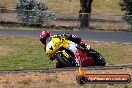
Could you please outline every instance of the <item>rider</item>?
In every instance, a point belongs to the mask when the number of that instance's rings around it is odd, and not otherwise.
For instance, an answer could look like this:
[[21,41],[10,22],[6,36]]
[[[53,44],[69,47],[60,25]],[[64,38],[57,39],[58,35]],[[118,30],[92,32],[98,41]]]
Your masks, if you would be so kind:
[[[83,42],[81,38],[80,38],[75,35],[70,35],[69,33],[65,33],[63,34],[59,35],[61,34],[56,35],[56,37],[61,37],[65,36],[68,40],[72,41],[71,43],[73,44],[74,41],[74,44],[76,44],[75,47],[77,44],[80,45],[82,48],[83,46],[84,51],[87,51],[91,49],[91,47]],[[40,36],[40,41],[43,42],[41,43],[45,45],[44,51],[45,49],[46,51],[46,43],[48,39],[49,38],[51,37],[51,33],[48,31],[43,31],[41,32],[39,38]],[[79,58],[77,54],[79,52],[77,51],[79,50],[75,49],[72,48],[71,50],[74,54],[76,58]],[[91,65],[95,62],[91,59],[89,59],[87,60],[84,61],[85,66],[87,63],[87,61],[89,62],[88,65]],[[79,66],[80,66],[80,64],[79,60],[76,60],[76,65]],[[53,60],[51,57],[50,60]],[[85,63],[85,62],[86,62],[86,63]]]
[[[73,42],[78,44],[84,48],[85,50],[89,50],[91,47],[83,42],[81,38],[77,37],[77,36],[72,34],[71,36],[69,33],[63,33],[62,35],[59,34],[55,36],[58,37],[64,36],[68,38],[67,39]],[[39,38],[40,36],[40,40],[42,44],[46,45],[46,41],[51,35],[52,34],[48,31],[43,31],[41,32]]]

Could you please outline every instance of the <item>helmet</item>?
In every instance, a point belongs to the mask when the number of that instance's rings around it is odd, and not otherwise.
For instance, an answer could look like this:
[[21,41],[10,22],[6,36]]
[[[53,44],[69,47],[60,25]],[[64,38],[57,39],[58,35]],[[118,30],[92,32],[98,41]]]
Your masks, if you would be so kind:
[[41,32],[39,37],[41,42],[43,43],[41,44],[46,44],[46,40],[50,37],[51,33],[48,31],[43,31]]

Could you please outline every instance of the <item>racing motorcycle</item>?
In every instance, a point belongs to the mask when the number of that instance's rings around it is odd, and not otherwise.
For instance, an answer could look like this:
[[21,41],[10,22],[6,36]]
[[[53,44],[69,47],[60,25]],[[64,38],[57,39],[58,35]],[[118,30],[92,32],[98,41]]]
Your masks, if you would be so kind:
[[[69,43],[72,41],[68,40],[67,39],[67,38],[63,36],[64,37],[57,37],[54,35],[52,36],[51,37],[49,41],[46,45],[46,53],[50,58],[51,56],[53,61],[54,60],[56,59],[58,64],[62,67],[74,67],[78,66],[75,64],[77,64],[75,60],[76,57],[75,57],[74,53],[67,49],[67,46],[69,46]],[[105,66],[106,63],[104,58],[96,51],[92,49],[91,49],[87,51],[88,52],[84,51],[84,48],[78,45],[76,47],[78,51],[78,56],[79,56],[84,59],[89,60],[87,59],[92,59],[93,61],[92,65],[90,61],[90,64],[89,61],[85,62],[87,61],[82,61],[80,60],[79,62],[82,67],[89,66]]]

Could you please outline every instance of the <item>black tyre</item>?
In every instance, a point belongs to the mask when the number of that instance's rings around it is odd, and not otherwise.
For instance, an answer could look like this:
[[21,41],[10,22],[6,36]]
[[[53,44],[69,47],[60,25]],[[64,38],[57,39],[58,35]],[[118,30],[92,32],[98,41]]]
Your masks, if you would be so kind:
[[92,49],[91,48],[89,52],[89,56],[90,56],[94,59],[94,63],[93,66],[105,66],[106,62],[102,55],[100,54],[96,51]]
[[63,65],[65,67],[73,67],[75,66],[68,61],[65,61],[67,60],[63,58],[65,58],[62,53],[58,53],[56,56],[56,58],[59,64]]
[[86,78],[83,76],[77,76],[76,78],[76,82],[80,85],[82,85],[86,83]]
[[57,68],[61,68],[65,67],[65,66],[61,64],[58,62],[57,62],[55,66]]

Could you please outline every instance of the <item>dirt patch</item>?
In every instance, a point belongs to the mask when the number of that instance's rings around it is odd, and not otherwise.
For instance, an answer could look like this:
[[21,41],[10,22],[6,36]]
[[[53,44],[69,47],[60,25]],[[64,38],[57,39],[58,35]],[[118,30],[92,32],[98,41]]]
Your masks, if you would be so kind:
[[[38,72],[32,73],[34,72],[20,73],[4,73],[6,74],[2,73],[0,75],[0,88],[11,88],[9,87],[14,88],[63,88],[61,87],[66,88],[77,88],[75,87],[82,88],[86,88],[81,86],[79,86],[76,82],[76,78],[75,80],[77,72],[73,71],[70,72],[66,71],[67,72],[63,72],[47,73],[42,73]],[[85,72],[88,74],[98,74],[96,73],[101,74],[130,74],[132,77],[132,69],[120,69],[116,70],[92,70]],[[91,87],[95,85],[88,84],[90,85],[85,85],[86,87],[91,86]],[[123,85],[124,86],[119,88],[124,88],[125,85],[129,86],[127,84]],[[117,86],[113,87],[111,88],[117,88],[115,87]],[[102,87],[97,87],[100,88]],[[102,86],[101,84],[100,86]],[[113,86],[112,84],[111,86]]]

